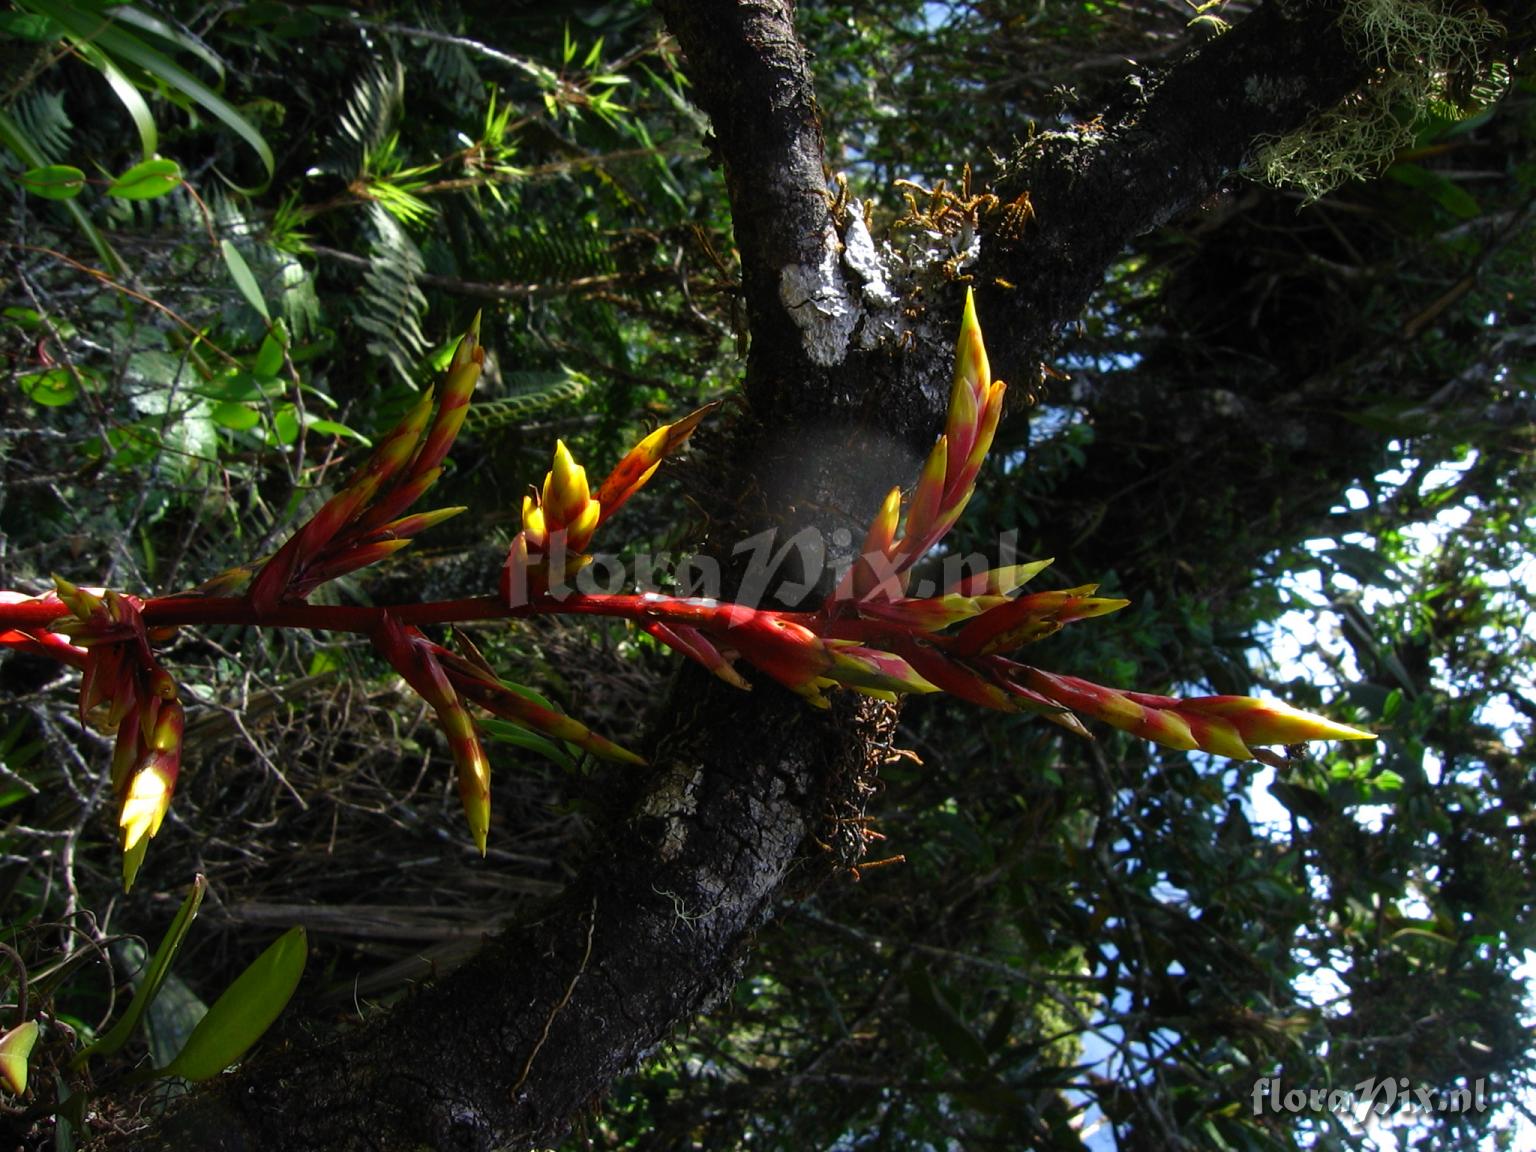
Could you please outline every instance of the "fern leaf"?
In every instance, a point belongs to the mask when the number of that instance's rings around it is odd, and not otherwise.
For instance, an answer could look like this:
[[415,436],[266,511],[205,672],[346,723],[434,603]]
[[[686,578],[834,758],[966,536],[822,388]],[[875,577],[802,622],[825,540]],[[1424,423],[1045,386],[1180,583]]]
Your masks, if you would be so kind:
[[470,409],[463,429],[469,434],[482,435],[508,427],[522,425],[534,416],[556,409],[574,405],[586,394],[591,381],[580,373],[566,369],[556,373],[538,372],[507,374],[513,376],[533,378],[544,382],[508,396],[476,402]]
[[415,363],[429,345],[420,326],[428,303],[418,283],[424,269],[421,253],[402,226],[379,204],[370,205],[370,222],[375,238],[370,251],[370,268],[364,273],[358,309],[353,313],[357,324],[374,338],[367,343],[368,350],[386,360],[402,380],[414,387]]
[[67,158],[74,137],[73,124],[64,107],[63,95],[55,92],[33,89],[23,94],[16,102],[12,113],[20,126],[48,163],[57,163]]
[[378,150],[389,137],[394,120],[403,104],[405,72],[398,61],[376,61],[356,80],[336,122],[336,131],[320,167],[350,180],[362,174],[367,156]]

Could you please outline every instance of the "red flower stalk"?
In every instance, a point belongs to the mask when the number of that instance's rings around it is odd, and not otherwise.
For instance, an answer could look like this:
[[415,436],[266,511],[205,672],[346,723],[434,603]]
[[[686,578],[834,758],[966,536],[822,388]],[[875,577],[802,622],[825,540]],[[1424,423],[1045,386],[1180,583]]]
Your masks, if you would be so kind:
[[457,770],[458,791],[470,832],[482,856],[486,853],[490,816],[490,779],[489,764],[472,720],[464,706],[450,677],[439,660],[437,647],[416,628],[402,624],[392,615],[385,611],[373,636],[374,646],[433,709],[446,736]]
[[1119,610],[1128,601],[1096,596],[1096,585],[1022,595],[1018,591],[1051,561],[1010,565],[962,578],[934,598],[906,596],[910,568],[950,530],[968,502],[1000,417],[1005,385],[993,380],[970,293],[966,295],[947,421],[915,484],[903,523],[901,489],[892,489],[868,527],[861,554],[820,612],[791,613],[666,594],[551,596],[551,580],[580,570],[595,531],[652,477],[663,459],[688,439],[713,404],[652,432],[627,453],[595,491],[566,446],[558,442],[545,481],[524,500],[522,526],[510,546],[497,597],[385,608],[310,606],[304,598],[321,583],[388,557],[424,531],[463,509],[408,512],[437,479],[464,418],[483,360],[476,323],[457,346],[437,405],[429,391],[376,446],[363,466],[271,557],[232,569],[189,593],[148,602],[112,591],[83,589],[62,580],[44,597],[0,591],[0,645],[48,655],[81,669],[80,716],[116,732],[112,769],[129,885],[163,820],[179,774],[185,718],[175,685],[152,651],[171,624],[208,622],[339,629],[370,634],[376,648],[432,708],[449,741],[470,833],[483,855],[490,822],[489,764],[467,704],[603,759],[640,764],[642,759],[497,677],[466,639],[455,653],[427,639],[420,625],[557,612],[627,619],[736,687],[751,687],[734,662],[743,661],[819,706],[827,707],[826,689],[839,686],[881,699],[940,690],[993,710],[1033,712],[1086,737],[1079,713],[1177,749],[1252,759],[1258,746],[1321,739],[1372,739],[1371,734],[1275,703],[1228,696],[1182,699],[1112,689],[1017,662],[1004,655],[1073,623]]
[[968,505],[982,461],[990,448],[1000,417],[1007,386],[992,379],[971,292],[968,288],[962,319],[946,426],[925,463],[908,506],[905,527],[898,537],[896,530],[901,500],[899,488],[891,490],[871,525],[861,553],[828,604],[851,599],[860,602],[896,599],[907,589],[907,571],[948,533]]
[[429,390],[379,443],[363,466],[257,571],[247,594],[258,615],[269,615],[284,601],[301,601],[322,582],[377,562],[395,551],[414,534],[464,509],[444,509],[416,518],[398,519],[437,481],[443,460],[461,428],[485,355],[478,342],[478,315],[455,350],[433,420],[433,393]]

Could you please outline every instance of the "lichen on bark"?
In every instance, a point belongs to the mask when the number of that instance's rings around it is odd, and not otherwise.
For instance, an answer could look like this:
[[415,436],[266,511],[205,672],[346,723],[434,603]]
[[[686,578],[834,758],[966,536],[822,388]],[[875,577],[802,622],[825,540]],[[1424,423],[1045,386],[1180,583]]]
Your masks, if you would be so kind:
[[1263,144],[1252,167],[1269,184],[1301,190],[1309,204],[1348,181],[1372,178],[1388,167],[1397,153],[1412,143],[1422,115],[1439,105],[1455,116],[1472,111],[1467,103],[1484,104],[1495,100],[1509,80],[1502,63],[1487,59],[1487,49],[1500,35],[1501,26],[1476,5],[1449,6],[1438,0],[1345,0],[1337,23],[1341,34],[1374,71],[1359,89],[1294,131]]

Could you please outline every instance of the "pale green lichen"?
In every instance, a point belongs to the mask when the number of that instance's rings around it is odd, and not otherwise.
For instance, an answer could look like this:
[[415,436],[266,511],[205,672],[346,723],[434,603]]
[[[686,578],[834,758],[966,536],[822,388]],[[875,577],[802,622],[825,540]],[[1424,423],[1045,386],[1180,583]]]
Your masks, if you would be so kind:
[[1503,31],[1481,8],[1469,5],[1452,9],[1439,0],[1347,0],[1340,17],[1340,29],[1361,56],[1377,68],[1373,76],[1352,96],[1294,132],[1261,146],[1254,165],[1270,185],[1299,189],[1309,203],[1350,180],[1372,178],[1388,166],[1397,152],[1413,142],[1415,123],[1427,110],[1459,115],[1469,110],[1451,96],[1456,81],[1477,75],[1484,82],[1469,87],[1472,103],[1486,103],[1497,97],[1508,72],[1485,60],[1485,47]]

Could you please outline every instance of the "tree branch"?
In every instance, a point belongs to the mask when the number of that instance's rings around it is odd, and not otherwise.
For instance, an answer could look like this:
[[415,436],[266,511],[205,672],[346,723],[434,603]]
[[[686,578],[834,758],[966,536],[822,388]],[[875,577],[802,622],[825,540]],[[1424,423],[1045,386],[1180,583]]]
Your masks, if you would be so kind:
[[1346,42],[1337,25],[1338,4],[1271,0],[1234,28],[1194,50],[1163,73],[1128,79],[1126,105],[1099,123],[1037,136],[1014,156],[1011,170],[994,191],[1004,203],[1028,193],[1034,220],[1020,231],[998,213],[984,219],[981,255],[975,272],[978,312],[993,348],[993,368],[1004,380],[1032,381],[1060,326],[1080,314],[1108,268],[1132,240],[1212,197],[1250,159],[1258,144],[1294,130],[1314,114],[1338,103],[1367,77],[1369,66]]
[[756,358],[748,373],[749,395],[755,403],[772,404],[806,369],[840,363],[855,316],[844,286],[824,170],[824,143],[804,51],[794,32],[791,4],[783,0],[659,0],[657,6],[684,50],[701,107],[709,114],[724,166]]

